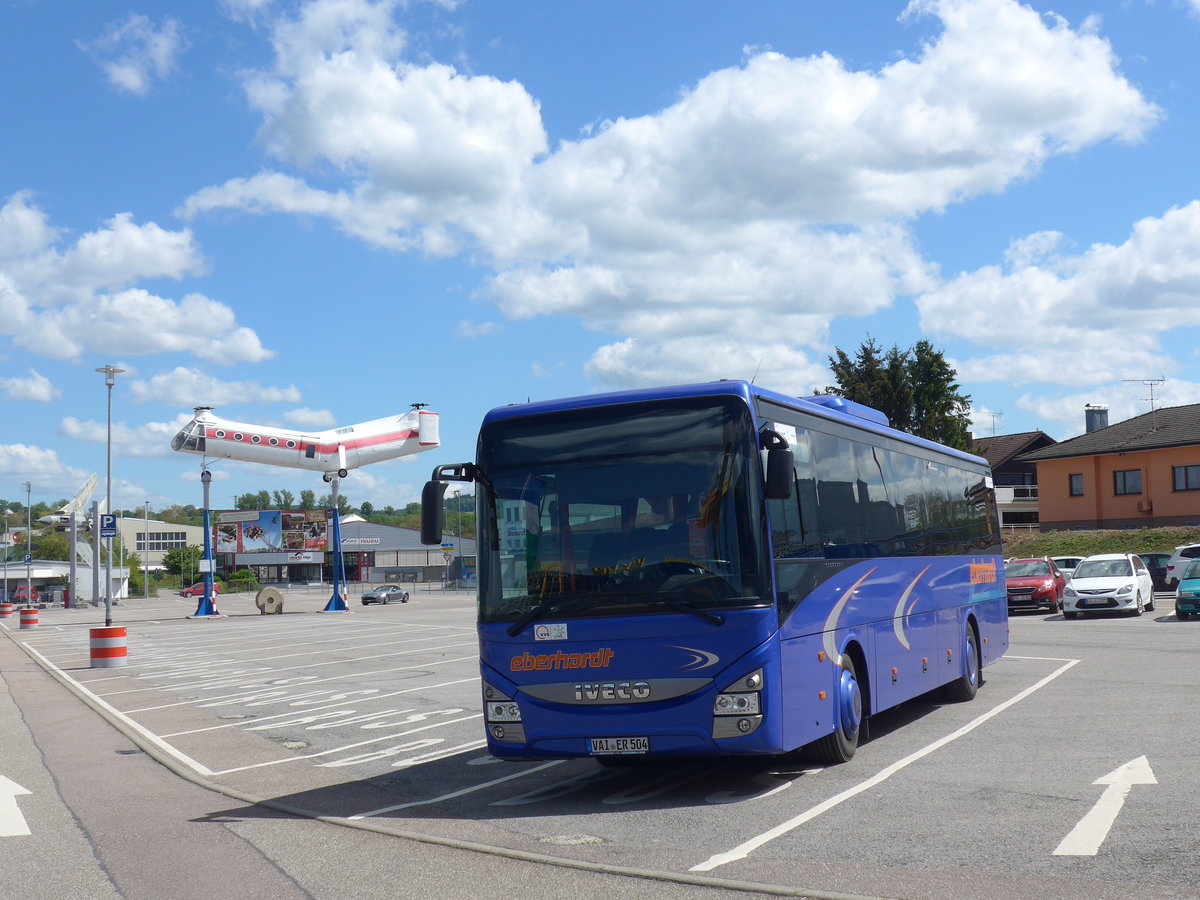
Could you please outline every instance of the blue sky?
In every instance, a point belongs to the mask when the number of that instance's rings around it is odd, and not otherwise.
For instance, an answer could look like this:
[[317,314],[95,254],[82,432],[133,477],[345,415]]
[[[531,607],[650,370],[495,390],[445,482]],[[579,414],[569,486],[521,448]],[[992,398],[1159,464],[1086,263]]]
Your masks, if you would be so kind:
[[[1200,402],[1200,166],[1200,0],[819,2],[395,2],[358,0],[87,3],[4,0],[0,23],[0,497],[55,500],[105,468],[105,391],[99,365],[124,367],[114,390],[114,506],[200,503],[199,459],[170,452],[168,439],[197,404],[232,419],[314,429],[370,420],[425,402],[441,414],[442,449],[357,471],[342,486],[351,501],[400,506],[415,499],[433,464],[470,459],[481,416],[494,405],[626,387],[740,377],[802,396],[831,382],[826,357],[872,336],[884,347],[929,339],[954,362],[982,434],[1043,430],[1060,440],[1082,432],[1085,403],[1108,404],[1113,423],[1149,410],[1150,384],[1158,407]],[[225,461],[214,466],[214,507],[247,490],[325,488],[314,474]]]

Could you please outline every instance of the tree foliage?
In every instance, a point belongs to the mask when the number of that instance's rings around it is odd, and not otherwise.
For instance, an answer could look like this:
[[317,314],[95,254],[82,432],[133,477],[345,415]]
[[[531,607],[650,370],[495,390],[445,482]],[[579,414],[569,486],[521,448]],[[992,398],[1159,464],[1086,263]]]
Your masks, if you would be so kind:
[[198,563],[203,557],[203,549],[196,545],[172,547],[165,552],[163,559],[163,565],[167,572],[173,575],[191,577],[195,576],[199,567]]
[[887,415],[893,427],[920,437],[961,449],[967,449],[970,420],[970,396],[962,394],[956,379],[956,371],[928,341],[918,341],[911,349],[903,350],[895,345],[885,353],[873,338],[868,337],[860,346],[853,358],[839,348],[827,359],[838,385],[825,388],[825,393],[837,395],[879,410]]

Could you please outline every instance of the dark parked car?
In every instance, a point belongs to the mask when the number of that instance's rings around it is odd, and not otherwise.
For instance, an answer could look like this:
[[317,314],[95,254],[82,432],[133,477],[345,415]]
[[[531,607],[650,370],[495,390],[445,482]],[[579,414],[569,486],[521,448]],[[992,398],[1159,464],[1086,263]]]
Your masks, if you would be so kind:
[[1164,592],[1170,590],[1167,583],[1168,565],[1171,554],[1163,552],[1138,553],[1151,574],[1154,591]]
[[365,592],[362,596],[362,604],[378,603],[387,604],[393,601],[407,603],[409,599],[409,592],[396,585],[384,585]]
[[1030,609],[1037,610],[1044,607],[1052,614],[1059,610],[1067,579],[1051,559],[1043,557],[1008,560],[1005,566],[1006,585],[1009,610]]

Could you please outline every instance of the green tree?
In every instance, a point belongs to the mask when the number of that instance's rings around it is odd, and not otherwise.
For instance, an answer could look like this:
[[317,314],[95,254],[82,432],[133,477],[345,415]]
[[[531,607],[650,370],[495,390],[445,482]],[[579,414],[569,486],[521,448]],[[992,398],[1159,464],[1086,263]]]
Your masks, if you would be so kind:
[[970,396],[962,394],[956,379],[956,371],[928,341],[922,340],[906,351],[894,346],[884,353],[872,337],[861,344],[853,359],[839,348],[827,359],[838,385],[825,388],[825,393],[837,395],[879,410],[887,415],[894,428],[960,449],[967,449],[970,418]]
[[300,492],[299,504],[299,508],[304,509],[317,509],[317,504],[316,495],[314,491],[310,489],[305,489]]
[[294,507],[295,498],[291,491],[285,490],[275,490],[272,495],[275,507],[282,510],[290,509]]
[[[351,513],[353,509],[351,502],[344,494],[339,493],[338,498],[338,510],[341,515],[345,516]],[[329,508],[332,501],[332,494],[325,494],[318,498],[316,502],[316,508]]]
[[45,560],[68,561],[70,556],[70,542],[67,534],[57,532],[52,528],[47,528],[35,534],[32,552],[36,558]]
[[199,568],[198,563],[203,557],[203,549],[195,544],[179,547],[172,547],[165,552],[163,559],[163,565],[168,573],[186,578],[194,578]]

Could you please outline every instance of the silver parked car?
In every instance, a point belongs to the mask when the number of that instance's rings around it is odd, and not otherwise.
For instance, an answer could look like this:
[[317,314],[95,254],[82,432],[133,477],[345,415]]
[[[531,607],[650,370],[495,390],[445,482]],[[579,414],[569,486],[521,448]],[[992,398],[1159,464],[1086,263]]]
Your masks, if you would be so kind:
[[403,603],[407,603],[409,599],[409,592],[396,585],[389,585],[377,587],[364,593],[361,599],[362,605],[367,605],[373,603],[387,604],[396,601]]

